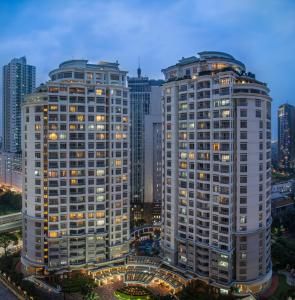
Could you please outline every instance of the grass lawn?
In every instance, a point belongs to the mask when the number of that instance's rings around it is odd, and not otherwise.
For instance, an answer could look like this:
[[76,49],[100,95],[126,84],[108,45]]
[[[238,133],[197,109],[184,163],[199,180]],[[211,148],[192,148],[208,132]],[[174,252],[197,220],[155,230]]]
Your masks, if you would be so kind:
[[287,291],[292,289],[286,282],[286,278],[285,276],[280,274],[279,276],[278,274],[279,280],[279,284],[277,289],[274,294],[270,297],[269,296],[269,300],[283,300],[287,298]]

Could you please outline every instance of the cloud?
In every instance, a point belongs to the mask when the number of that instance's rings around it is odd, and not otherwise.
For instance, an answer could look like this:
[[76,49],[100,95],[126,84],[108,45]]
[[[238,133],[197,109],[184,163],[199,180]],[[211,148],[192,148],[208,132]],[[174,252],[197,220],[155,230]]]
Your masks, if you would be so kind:
[[183,56],[191,56],[202,50],[217,50],[229,52],[248,66],[250,70],[255,72],[258,78],[269,83],[274,99],[274,108],[276,109],[280,99],[295,103],[292,88],[295,83],[293,73],[295,66],[294,56],[295,48],[295,1],[255,0],[244,1],[229,0],[221,2],[217,0],[153,0],[147,1],[133,0],[109,1],[66,0],[65,1],[19,1],[17,6],[13,0],[10,4],[0,4],[0,29],[0,64],[5,65],[11,58],[26,55],[28,62],[37,66],[38,83],[47,80],[47,73],[64,60],[76,58],[87,58],[92,61],[105,60],[114,61],[118,59],[122,68],[129,70],[131,75],[135,74],[139,55],[140,56],[143,73],[152,77],[161,77],[161,69],[175,63]]

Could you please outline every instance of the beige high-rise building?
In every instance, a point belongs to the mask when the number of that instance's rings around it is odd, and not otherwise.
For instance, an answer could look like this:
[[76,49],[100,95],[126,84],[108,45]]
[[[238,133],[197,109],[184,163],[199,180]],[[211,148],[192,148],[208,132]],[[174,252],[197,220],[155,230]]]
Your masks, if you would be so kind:
[[101,62],[97,64],[90,64],[85,60],[71,60],[60,64],[59,68],[49,73],[50,79],[45,85],[41,85],[36,92],[27,96],[22,109],[23,126],[22,130],[23,170],[23,243],[22,262],[28,272],[41,272],[77,269],[124,259],[129,250],[129,112],[128,90],[126,72],[119,69],[118,63]]
[[231,286],[237,294],[247,293],[248,288],[256,293],[266,287],[271,279],[270,227],[271,223],[271,99],[268,94],[269,90],[266,84],[256,80],[254,74],[246,72],[244,64],[225,52],[200,52],[198,57],[182,58],[178,63],[163,70],[166,80],[163,89],[163,221],[162,247],[165,263],[173,266],[185,272],[191,272],[219,289],[221,293],[228,293]]

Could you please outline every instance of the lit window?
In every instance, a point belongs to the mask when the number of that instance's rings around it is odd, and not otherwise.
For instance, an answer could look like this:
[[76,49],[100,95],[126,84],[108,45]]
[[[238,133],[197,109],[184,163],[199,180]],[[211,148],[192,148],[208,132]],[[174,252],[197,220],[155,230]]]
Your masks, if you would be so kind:
[[80,122],[84,121],[85,117],[84,119],[84,115],[77,115],[77,121],[81,121]]
[[180,190],[180,192],[179,192],[181,196],[186,197],[187,195],[187,191],[185,190]]
[[40,131],[41,129],[41,125],[39,124],[35,124],[35,129],[36,131]]
[[103,169],[100,169],[96,170],[96,175],[99,176],[104,176],[105,174],[105,170]]
[[195,158],[195,154],[192,152],[190,152],[189,155],[189,159],[193,160]]
[[58,106],[56,105],[50,105],[49,108],[50,111],[57,111],[58,110]]
[[104,218],[105,216],[105,212],[103,211],[100,211],[96,212],[96,217],[99,218]]
[[182,103],[184,104],[180,104],[180,110],[186,110],[188,106],[186,103]]
[[186,140],[187,138],[187,133],[180,133],[180,134],[179,138],[183,140]]
[[187,167],[187,163],[185,162],[181,162],[180,165],[181,170],[182,169],[186,169]]
[[212,66],[213,71],[214,70],[218,69],[222,69],[228,67],[228,65],[223,63],[213,63]]
[[201,179],[205,179],[205,173],[199,173],[199,178]]
[[229,291],[226,289],[220,288],[220,294],[227,295],[229,294]]
[[49,235],[49,237],[54,238],[58,236],[58,233],[54,231],[48,233]]
[[240,222],[241,224],[245,224],[247,221],[247,220],[246,216],[240,216]]
[[118,159],[116,160],[115,161],[115,165],[116,167],[120,167],[122,165],[122,161]]
[[185,152],[181,152],[180,156],[182,160],[183,159],[186,159],[187,157],[187,153]]
[[213,150],[218,151],[220,147],[219,143],[214,143],[213,146]]
[[102,122],[105,121],[105,116],[103,115],[97,115],[96,118],[97,123],[98,122]]
[[218,262],[218,265],[222,267],[226,267],[227,269],[228,265],[228,262],[226,261],[222,261],[222,260]]
[[225,118],[231,117],[230,116],[230,110],[223,110],[221,113],[222,117]]
[[57,222],[58,220],[58,216],[50,216],[49,218],[50,222]]
[[78,176],[78,170],[71,170],[70,173],[71,176]]
[[57,171],[49,171],[48,174],[48,176],[52,178],[57,177]]
[[228,85],[230,82],[230,78],[221,78],[219,83],[222,85]]
[[72,104],[69,108],[69,111],[72,112],[76,112],[77,111],[77,107],[73,105]]
[[115,220],[115,224],[120,224],[122,219],[120,218],[122,217],[116,217]]
[[97,196],[96,197],[96,202],[103,202],[105,200],[105,196],[103,195],[99,195]]
[[76,185],[78,182],[78,180],[76,179],[71,179],[70,181],[71,185]]
[[57,140],[58,137],[56,133],[52,132],[54,133],[50,133],[49,136],[49,140]]
[[103,90],[101,89],[96,89],[96,95],[100,95],[99,96],[103,94]]
[[66,170],[62,170],[61,172],[60,170],[60,176],[62,177],[66,177],[67,175],[67,171]]
[[96,157],[101,157],[101,158],[105,157],[105,152],[103,151],[97,151],[96,153]]
[[63,140],[67,138],[67,134],[65,133],[60,133],[60,136],[59,134],[60,139],[62,139]]
[[221,156],[222,163],[223,162],[229,162],[230,160],[230,156],[225,154]]
[[96,138],[99,140],[104,140],[106,137],[107,136],[103,133],[99,133],[101,134],[96,134]]
[[105,191],[104,187],[97,187],[96,190],[97,193],[101,193]]
[[83,219],[84,218],[84,214],[82,213],[77,213],[77,218],[79,219]]
[[101,220],[97,220],[97,226],[101,226],[105,224],[105,220],[103,219],[99,219]]
[[76,154],[76,158],[84,158],[85,157],[85,153],[82,151],[77,151]]
[[97,130],[105,130],[105,125],[101,124],[97,124],[96,127]]

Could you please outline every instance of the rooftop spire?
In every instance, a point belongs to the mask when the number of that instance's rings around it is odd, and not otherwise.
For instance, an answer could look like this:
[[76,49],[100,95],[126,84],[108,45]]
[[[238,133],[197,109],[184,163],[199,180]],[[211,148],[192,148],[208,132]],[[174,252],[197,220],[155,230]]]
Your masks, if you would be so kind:
[[140,57],[138,57],[138,66],[137,73],[139,79],[141,77],[141,73],[140,62]]

